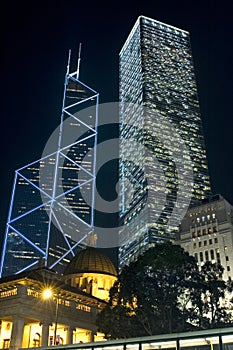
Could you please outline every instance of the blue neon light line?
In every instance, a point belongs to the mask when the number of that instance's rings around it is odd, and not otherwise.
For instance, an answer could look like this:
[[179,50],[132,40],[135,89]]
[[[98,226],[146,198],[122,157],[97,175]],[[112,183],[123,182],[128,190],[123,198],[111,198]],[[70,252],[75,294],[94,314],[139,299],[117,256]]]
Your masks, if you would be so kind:
[[[74,248],[75,249],[79,244],[83,242],[83,239],[84,241],[91,232],[92,234],[92,231],[91,231],[87,233],[84,237],[74,244],[75,245],[71,248],[72,252]],[[58,260],[51,265],[50,268],[52,268],[57,265],[60,261],[70,253],[71,253],[71,251],[67,251],[63,256],[58,259],[60,260]]]
[[64,108],[64,112],[69,115],[69,116],[73,118],[77,121],[84,125],[84,126],[88,128],[88,130],[90,130],[94,132],[95,133],[97,132],[87,124],[76,117],[70,113],[66,110]]
[[30,240],[22,234],[15,228],[13,227],[9,224],[9,227],[15,232],[22,238],[25,240],[31,245],[39,251],[44,255],[45,253],[44,251],[32,242],[30,241],[32,240]]
[[68,81],[69,73],[70,62],[71,54],[71,50],[69,50],[68,60],[67,65],[67,69],[64,81],[63,99],[62,106],[62,111],[60,121],[59,133],[58,140],[58,147],[56,155],[55,165],[54,178],[53,188],[52,195],[52,200],[49,215],[49,221],[47,235],[46,257],[46,264],[47,266],[49,252],[49,248],[50,234],[52,218],[52,210],[54,201],[56,196],[57,178],[58,169],[59,163],[59,152],[61,143],[64,114],[64,110],[66,95],[66,89]]
[[134,181],[135,182],[138,184],[141,189],[143,189],[143,187],[139,182],[129,171],[125,166],[124,170],[125,168],[125,172],[128,172],[126,173],[130,175],[130,176]]
[[65,156],[63,157],[67,159],[72,163],[78,168],[82,170],[87,174],[92,177],[95,176],[90,172],[74,161],[69,157],[63,153],[61,152],[59,153],[63,156]]
[[31,264],[27,266],[15,273],[16,274],[18,274],[22,272],[27,270],[28,269],[29,269],[35,265],[40,261],[38,260],[37,260]]
[[73,106],[77,106],[90,100],[92,100],[97,97],[98,93],[96,93],[96,94],[89,97],[87,97],[84,99],[80,101],[74,103],[70,105],[68,105],[65,107],[64,108],[65,111],[70,108],[75,107]]
[[[97,134],[96,132],[94,143],[93,168],[93,176],[92,193],[92,198],[91,215],[91,225],[93,228],[94,224],[94,216],[95,200],[95,196],[96,178],[96,159],[97,141]],[[97,129],[98,125],[98,112],[99,98],[99,94],[97,94],[96,103],[96,117],[95,126],[95,130],[99,130]]]
[[122,161],[121,165],[122,163],[122,211],[124,214],[125,210],[125,185],[124,183],[125,179],[124,168],[124,164]]
[[82,142],[88,139],[89,139],[97,134],[97,132],[94,133],[80,140],[76,141],[73,143],[60,149],[60,152],[62,152],[62,151],[67,149],[67,148],[69,149],[74,146],[77,145]]
[[8,214],[6,229],[4,238],[3,242],[2,255],[0,269],[0,276],[2,276],[2,272],[5,259],[6,251],[7,242],[8,238],[8,224],[9,222],[11,217],[14,200],[15,191],[17,176],[17,172],[15,172],[14,180],[13,185],[13,189],[11,198],[9,211]]
[[53,155],[57,153],[57,151],[54,151],[54,152],[50,154],[45,156],[42,158],[38,160],[37,158],[37,160],[30,163],[16,170],[17,171],[19,172],[20,171],[35,164],[36,163],[40,162],[47,158],[48,158]]
[[75,191],[77,189],[82,187],[88,183],[94,180],[92,179],[90,179],[81,184],[76,186],[71,189],[66,191],[66,192],[61,193],[60,195],[55,198],[53,202],[56,202],[57,200],[58,199],[65,196],[71,192]]
[[80,217],[73,213],[73,211],[71,211],[65,207],[60,203],[56,203],[67,212],[80,221],[85,225],[90,228],[91,227],[90,224],[89,224],[81,219]]
[[20,219],[25,216],[26,216],[35,211],[38,209],[39,209],[45,205],[46,204],[46,205],[50,203],[51,203],[51,199],[49,202],[45,203],[45,204],[43,203],[35,208],[31,209],[31,210],[24,213],[19,216],[18,216],[15,218],[9,221],[9,223],[12,223]]
[[49,195],[43,190],[28,179],[23,175],[20,173],[18,173],[22,178],[34,187],[39,191],[41,192],[48,197],[49,197],[50,200],[53,198]]
[[[72,248],[65,234],[64,233],[64,232],[54,212],[52,208],[51,211],[52,209],[52,214],[59,227],[60,230],[64,238],[64,239],[66,242],[69,248],[69,249],[73,249]],[[72,251],[72,253],[74,257],[74,253]]]
[[74,73],[69,74],[70,79],[81,84],[81,85],[85,87],[89,90],[96,94],[98,93],[93,89],[88,86],[79,80],[73,77],[73,75],[76,75],[76,72],[72,72]]

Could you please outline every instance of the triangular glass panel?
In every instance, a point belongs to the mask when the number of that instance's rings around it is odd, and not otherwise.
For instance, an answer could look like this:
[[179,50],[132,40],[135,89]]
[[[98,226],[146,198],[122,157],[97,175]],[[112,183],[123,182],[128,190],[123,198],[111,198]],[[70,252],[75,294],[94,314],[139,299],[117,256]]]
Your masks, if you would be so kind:
[[46,207],[44,206],[34,211],[33,211],[26,215],[12,222],[11,223],[12,228],[21,233],[24,237],[32,242],[32,244],[45,251],[47,242],[48,231],[49,217],[50,206],[48,204]]
[[83,100],[80,104],[72,105],[66,108],[65,109],[66,114],[74,117],[81,122],[91,128],[94,129],[96,128],[97,118],[97,97],[93,97],[87,100]]
[[[86,223],[80,218],[71,210],[69,208],[64,198],[62,198],[60,203],[55,202],[53,207],[53,211],[56,218],[55,220],[53,215],[53,223],[61,233],[62,231],[69,243],[72,247],[76,242],[82,242],[90,231],[90,227],[88,223]],[[78,203],[76,203],[76,206],[78,206]],[[65,203],[65,206],[61,205]]]
[[40,160],[39,179],[39,186],[41,191],[43,191],[43,200],[46,201],[46,196],[48,196],[52,197],[53,191],[54,179],[55,173],[56,157],[56,153],[54,154],[46,157]]
[[8,269],[10,268],[10,274],[13,270],[15,274],[23,269],[32,267],[37,265],[38,261],[42,258],[44,258],[44,254],[39,251],[25,240],[13,230],[10,227],[8,230],[8,238],[5,257],[4,266],[5,266],[4,275],[9,275]]
[[85,153],[85,147],[81,148],[73,146],[69,151],[65,157],[60,153],[58,160],[57,176],[56,189],[56,193],[55,197],[56,199],[60,196],[66,195],[66,194],[74,189],[79,186],[81,186],[85,183],[92,180],[93,178],[92,174],[90,173],[92,164],[91,160],[89,161],[90,157],[87,157],[88,161],[87,160],[81,161],[83,156]]
[[[12,221],[18,217],[20,217],[40,206],[43,204],[41,196],[41,192],[18,174],[17,175],[17,176],[14,195],[14,199],[11,216],[10,220]],[[46,199],[48,202],[48,197]]]
[[53,186],[54,172],[54,167],[55,163],[56,155],[52,155],[54,156],[49,156],[47,157],[30,164],[22,168],[17,171],[21,176],[27,179],[29,183],[30,183],[40,190],[45,192],[48,196],[52,195]]
[[90,97],[94,95],[95,93],[94,91],[90,89],[85,85],[78,80],[73,77],[69,77],[68,82],[66,89],[66,97],[65,106],[69,106],[82,100]]
[[91,135],[95,136],[96,132],[95,130],[90,129],[88,124],[81,123],[80,121],[73,117],[70,117],[64,121],[62,125],[62,134],[60,146],[60,150],[79,141],[83,140],[83,143],[88,141],[86,141]]
[[49,248],[48,266],[52,266],[53,265],[64,256],[64,258],[62,259],[60,264],[63,265],[67,263],[68,261],[66,257],[66,256],[71,254],[70,259],[73,254],[71,253],[67,254],[67,252],[71,250],[71,245],[75,245],[75,242],[69,242],[69,241],[65,235],[61,232],[60,227],[60,223],[58,226],[57,223],[58,223],[55,217],[54,219],[54,216],[51,225],[50,233]]

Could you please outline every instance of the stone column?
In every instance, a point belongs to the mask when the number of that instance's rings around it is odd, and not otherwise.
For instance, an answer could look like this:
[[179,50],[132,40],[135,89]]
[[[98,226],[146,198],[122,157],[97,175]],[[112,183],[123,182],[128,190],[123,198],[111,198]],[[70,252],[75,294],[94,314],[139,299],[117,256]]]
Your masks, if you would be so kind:
[[13,323],[11,337],[9,350],[17,350],[22,347],[23,334],[24,330],[24,318],[22,317],[15,317],[14,315],[13,319]]
[[92,330],[91,332],[90,330],[89,336],[89,340],[90,342],[94,342],[94,337],[96,334],[96,332]]
[[70,326],[66,328],[66,344],[73,344],[73,335],[74,327],[72,326]]
[[49,330],[50,323],[47,321],[43,321],[42,324],[42,330],[41,345],[39,346],[43,347],[47,347],[48,346]]

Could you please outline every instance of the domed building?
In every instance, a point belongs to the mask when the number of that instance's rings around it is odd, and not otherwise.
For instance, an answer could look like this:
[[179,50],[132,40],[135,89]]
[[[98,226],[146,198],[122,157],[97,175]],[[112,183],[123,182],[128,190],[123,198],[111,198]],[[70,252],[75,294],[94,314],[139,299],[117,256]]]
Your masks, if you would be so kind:
[[117,273],[113,264],[109,258],[99,250],[95,248],[87,248],[79,252],[71,261],[67,266],[63,275],[61,276],[45,267],[41,266],[35,269],[22,272],[16,275],[8,276],[0,279],[0,348],[8,348],[11,350],[17,350],[21,348],[42,347],[58,344],[62,345],[93,341],[104,340],[104,335],[98,332],[96,324],[96,316],[106,305],[106,301],[108,298],[109,290],[117,278]]
[[117,278],[117,272],[114,266],[109,257],[96,248],[88,247],[77,254],[70,262],[67,266],[65,270],[62,278],[65,283],[77,288],[93,296],[103,300],[108,300],[109,292],[110,289],[113,285]]

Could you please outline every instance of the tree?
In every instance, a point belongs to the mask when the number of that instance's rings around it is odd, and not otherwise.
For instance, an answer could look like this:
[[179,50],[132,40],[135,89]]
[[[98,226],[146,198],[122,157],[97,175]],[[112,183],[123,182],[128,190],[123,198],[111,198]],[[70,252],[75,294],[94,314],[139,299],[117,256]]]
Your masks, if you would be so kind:
[[229,296],[233,289],[232,281],[225,282],[227,281],[222,280],[223,271],[224,271],[223,267],[218,263],[206,262],[202,267],[200,272],[201,280],[201,285],[203,305],[203,310],[200,311],[206,315],[207,323],[207,328],[221,327],[227,325],[232,324],[232,318],[230,313],[225,304],[225,299]]
[[97,324],[101,332],[105,333],[105,338],[112,339],[176,332],[191,330],[195,328],[206,328],[227,323],[229,325],[230,319],[229,315],[220,304],[220,299],[224,296],[227,289],[227,284],[219,279],[221,271],[208,263],[204,265],[200,271],[194,258],[184,251],[180,246],[169,243],[158,244],[148,250],[134,262],[124,268],[110,291],[110,296],[108,305],[102,310],[97,319]]
[[[105,333],[107,338],[113,338],[155,334],[164,333],[186,329],[190,329],[191,325],[187,322],[188,318],[185,307],[181,308],[181,303],[187,305],[190,300],[190,295],[187,294],[187,285],[193,273],[197,273],[198,268],[194,258],[189,256],[180,246],[165,243],[159,244],[147,251],[134,262],[124,268],[119,276],[119,278],[110,291],[110,298],[108,306],[99,314],[98,321],[99,329]],[[186,298],[181,298],[182,294]],[[114,326],[112,329],[110,325]]]

